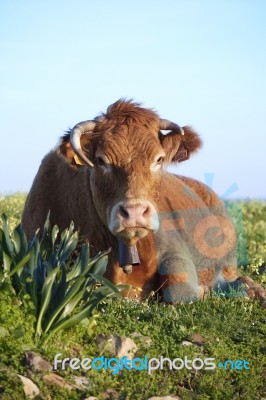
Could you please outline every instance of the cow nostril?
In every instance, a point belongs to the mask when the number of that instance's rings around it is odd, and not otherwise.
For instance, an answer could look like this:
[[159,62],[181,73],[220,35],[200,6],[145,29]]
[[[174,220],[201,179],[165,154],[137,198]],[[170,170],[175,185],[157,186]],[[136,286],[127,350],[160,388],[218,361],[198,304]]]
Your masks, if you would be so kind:
[[148,205],[144,211],[143,210],[143,215],[144,217],[148,217],[150,214],[150,209]]
[[129,218],[130,214],[129,216],[129,213],[126,208],[122,205],[119,206],[119,211],[120,215],[124,218]]
[[151,210],[149,206],[147,205],[138,204],[130,205],[125,205],[121,204],[119,207],[118,212],[119,216],[124,220],[131,221],[131,222],[135,221],[137,223],[143,223],[143,217],[145,220],[149,219],[149,218],[151,214]]

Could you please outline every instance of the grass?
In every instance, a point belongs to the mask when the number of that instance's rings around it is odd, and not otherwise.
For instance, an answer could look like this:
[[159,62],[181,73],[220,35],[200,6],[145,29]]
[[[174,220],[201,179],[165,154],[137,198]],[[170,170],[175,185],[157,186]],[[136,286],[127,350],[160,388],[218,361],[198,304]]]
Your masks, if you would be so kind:
[[[258,400],[266,396],[265,382],[266,378],[265,344],[266,330],[265,310],[256,301],[243,298],[230,299],[221,297],[213,297],[203,302],[173,306],[160,303],[151,297],[142,303],[120,299],[107,300],[99,306],[92,319],[66,330],[59,331],[51,342],[37,346],[34,341],[34,329],[35,319],[29,296],[21,299],[7,289],[0,292],[0,397],[5,400],[10,399],[24,399],[23,388],[15,374],[27,375],[36,383],[43,395],[37,398],[68,399],[83,399],[90,396],[95,396],[99,399],[144,400],[156,395],[179,395],[183,400],[190,399],[208,400],[231,399]],[[163,356],[171,359],[188,357],[188,359],[213,357],[216,364],[227,359],[249,361],[250,370],[236,370],[217,368],[213,370],[189,370],[184,368],[179,370],[164,369],[155,371],[148,375],[146,371],[120,371],[117,375],[113,375],[110,370],[90,371],[57,371],[70,383],[74,375],[86,375],[89,380],[89,385],[84,391],[78,390],[69,391],[56,387],[49,387],[42,379],[43,373],[33,373],[28,371],[25,364],[25,351],[30,349],[36,351],[52,363],[55,355],[61,352],[63,357],[94,358],[100,355],[95,339],[97,334],[115,334],[130,337],[135,331],[151,338],[151,345],[146,344],[140,337],[133,338],[139,348],[137,356],[141,358],[146,355],[150,358]],[[238,237],[238,251],[241,264],[240,268],[258,282],[265,284],[266,244],[266,202],[230,202],[227,206],[237,227]],[[9,217],[13,228],[19,222],[25,197],[21,195],[16,195],[0,199],[0,213],[5,212]],[[196,332],[206,339],[202,346],[185,346],[180,342],[191,339]],[[102,354],[107,357],[112,357],[107,351]]]

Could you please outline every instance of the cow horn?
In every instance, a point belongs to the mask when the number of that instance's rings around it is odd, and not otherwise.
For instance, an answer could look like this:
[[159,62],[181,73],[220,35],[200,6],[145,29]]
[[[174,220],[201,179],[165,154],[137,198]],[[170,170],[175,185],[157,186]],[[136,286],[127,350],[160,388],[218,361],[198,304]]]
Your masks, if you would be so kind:
[[170,121],[166,119],[160,119],[160,121],[159,128],[163,130],[171,130],[182,135],[184,135],[184,130],[177,124]]
[[92,120],[88,120],[88,121],[79,122],[79,123],[75,125],[70,134],[70,142],[74,151],[80,158],[83,161],[87,164],[93,167],[93,163],[87,158],[83,151],[81,147],[80,140],[81,136],[86,132],[91,131],[93,131],[96,125],[96,122]]

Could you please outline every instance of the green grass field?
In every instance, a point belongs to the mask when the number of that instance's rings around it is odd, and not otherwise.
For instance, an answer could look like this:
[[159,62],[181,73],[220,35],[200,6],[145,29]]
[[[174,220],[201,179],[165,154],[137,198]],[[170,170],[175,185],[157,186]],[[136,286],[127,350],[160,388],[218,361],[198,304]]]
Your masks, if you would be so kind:
[[[257,301],[241,297],[237,298],[212,297],[205,301],[191,304],[167,305],[158,302],[152,297],[140,303],[118,298],[112,298],[101,303],[91,318],[67,330],[61,330],[48,342],[35,342],[34,335],[36,321],[30,300],[27,296],[21,297],[7,288],[0,291],[0,399],[24,399],[23,387],[16,374],[28,376],[40,389],[40,393],[35,399],[84,399],[94,396],[98,399],[145,400],[153,396],[178,395],[182,400],[191,399],[208,400],[231,399],[259,400],[266,396],[266,324],[265,310]],[[109,370],[70,371],[70,369],[57,371],[67,382],[73,382],[73,376],[86,376],[89,381],[88,386],[81,389],[68,390],[55,386],[48,385],[43,378],[44,372],[32,372],[25,363],[25,351],[33,350],[52,363],[56,354],[62,353],[62,357],[94,358],[100,355],[95,339],[98,334],[114,334],[129,337],[135,332],[151,338],[149,345],[139,336],[134,339],[139,349],[136,357],[158,358],[161,356],[173,359],[215,358],[215,364],[228,360],[247,360],[249,369],[216,368],[212,370],[191,370],[184,368],[177,370],[165,368],[156,370],[149,375],[146,370],[122,371],[115,375]],[[249,275],[257,282],[265,286],[266,244],[266,202],[251,201],[249,202],[229,202],[227,206],[237,228],[239,268],[243,274]],[[0,198],[0,214],[4,212],[8,217],[11,232],[20,221],[25,195],[20,194]],[[191,341],[192,334],[200,334],[204,339],[202,345],[183,346],[182,341]],[[107,357],[111,357],[107,351],[102,354]]]

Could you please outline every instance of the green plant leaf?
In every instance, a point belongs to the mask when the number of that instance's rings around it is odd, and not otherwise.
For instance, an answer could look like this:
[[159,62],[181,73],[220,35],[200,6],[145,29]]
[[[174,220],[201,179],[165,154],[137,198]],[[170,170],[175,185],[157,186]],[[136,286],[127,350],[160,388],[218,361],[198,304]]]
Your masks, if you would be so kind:
[[0,327],[0,338],[3,337],[8,336],[10,335],[9,331],[5,328],[1,326]]
[[35,235],[30,246],[29,246],[32,251],[31,252],[31,257],[30,257],[28,265],[29,265],[29,270],[31,275],[34,276],[38,263],[38,259],[40,251],[40,244],[36,234]]
[[62,249],[62,251],[59,257],[59,259],[61,263],[65,263],[66,259],[70,256],[75,249],[77,245],[78,241],[78,236],[77,232],[74,232],[72,237],[68,239],[68,240],[64,245]]
[[4,214],[2,214],[3,227],[3,231],[4,235],[2,239],[2,244],[5,245],[7,251],[12,258],[13,260],[15,257],[13,244],[10,238],[9,232],[8,221],[7,216]]
[[97,274],[90,273],[90,277],[91,276],[97,281],[100,283],[101,283],[106,287],[113,291],[114,293],[119,294],[120,294],[120,291],[118,287],[106,278],[100,275],[95,275]]
[[17,263],[15,267],[10,271],[9,275],[10,277],[14,275],[16,273],[18,273],[18,271],[21,271],[25,265],[29,260],[31,255],[30,253],[29,253],[25,255],[21,261]]
[[21,238],[17,230],[15,228],[13,236],[14,242],[14,249],[16,254],[19,254],[21,247]]
[[[83,245],[82,246],[81,251],[81,255],[77,259],[72,270],[67,274],[67,280],[70,280],[77,276],[79,276],[87,274],[102,257],[109,253],[109,250],[105,252],[101,253],[98,253],[93,259],[89,259],[89,249],[87,244]],[[97,266],[100,270],[101,265]],[[80,260],[81,257],[81,262]],[[104,260],[103,263],[104,265]]]
[[71,269],[67,274],[67,282],[68,282],[80,275],[81,275],[81,262],[80,257],[77,257]]
[[64,298],[61,302],[56,308],[52,314],[46,327],[45,331],[48,332],[48,331],[56,318],[62,311],[72,300],[76,295],[77,293],[82,291],[81,287],[84,286],[84,283],[87,279],[83,276],[77,278],[70,288],[66,293]]
[[59,227],[56,225],[54,225],[53,230],[52,228],[51,239],[53,247],[53,252],[55,249],[55,243],[58,236],[59,231]]
[[58,265],[58,267],[51,271],[49,273],[44,282],[41,295],[40,309],[37,322],[36,330],[36,334],[40,336],[42,333],[42,323],[45,312],[47,309],[51,301],[52,297],[52,287],[54,283],[55,279],[60,267]]
[[14,329],[13,329],[11,333],[13,337],[18,338],[16,339],[22,338],[25,334],[25,329],[23,325],[21,324],[19,325]]
[[14,231],[14,238],[16,234],[17,235],[18,235],[20,239],[20,247],[19,251],[15,250],[17,251],[17,256],[19,259],[23,257],[28,251],[28,242],[24,231],[21,224],[17,226]]
[[105,254],[104,254],[100,256],[100,257],[93,267],[91,272],[96,275],[101,276],[106,272],[106,268],[108,263],[108,256]]
[[89,245],[87,244],[83,244],[81,250],[81,257],[80,255],[81,261],[81,272],[84,272],[86,268],[89,268],[90,264],[91,266],[94,260],[91,260],[93,261],[89,263],[90,259],[90,252]]
[[103,297],[98,296],[98,298],[94,297],[93,301],[89,301],[89,304],[81,311],[70,318],[67,318],[67,317],[60,321],[51,329],[51,333],[49,334],[54,334],[61,329],[67,329],[79,323],[85,318],[89,317],[99,302],[105,298],[107,296],[101,296]]
[[86,290],[86,288],[85,286],[82,290],[78,290],[80,291],[73,297],[72,297],[70,301],[68,301],[61,316],[59,320],[63,319],[64,318],[70,314],[75,308],[78,304],[83,298],[84,294]]
[[4,252],[3,253],[2,255],[3,259],[3,268],[4,272],[9,273],[10,273],[10,267],[12,263],[12,259],[9,255]]

